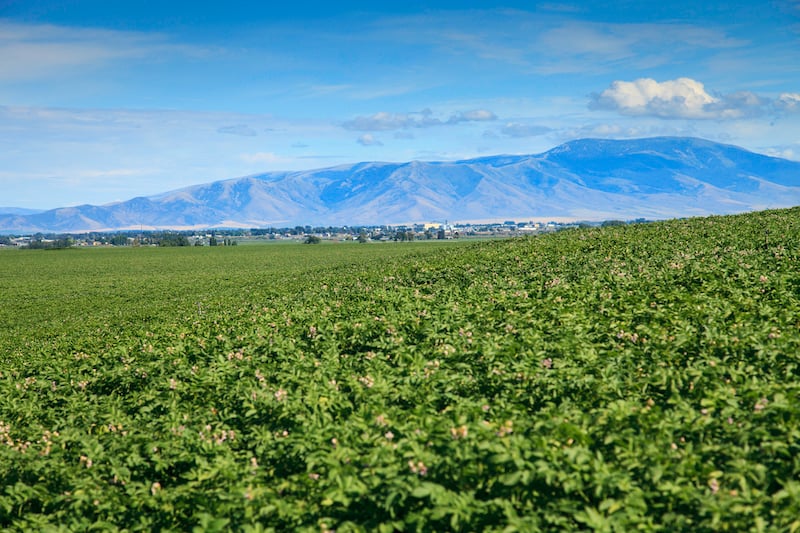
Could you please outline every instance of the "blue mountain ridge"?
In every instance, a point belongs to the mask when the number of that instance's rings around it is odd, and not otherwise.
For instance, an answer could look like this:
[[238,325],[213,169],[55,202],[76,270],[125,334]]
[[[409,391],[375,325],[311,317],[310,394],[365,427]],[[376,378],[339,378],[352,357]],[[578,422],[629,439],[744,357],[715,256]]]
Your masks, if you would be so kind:
[[660,137],[628,140],[583,139],[567,142],[539,155],[500,155],[450,162],[413,161],[402,163],[366,162],[307,171],[273,172],[219,181],[101,206],[84,205],[35,213],[0,214],[0,231],[6,233],[107,231],[144,228],[181,229],[220,227],[283,227],[299,225],[330,225],[389,224],[435,221],[467,221],[497,219],[540,220],[560,218],[586,220],[650,218],[655,219],[722,214],[800,205],[800,163],[750,152],[738,147],[696,138]]

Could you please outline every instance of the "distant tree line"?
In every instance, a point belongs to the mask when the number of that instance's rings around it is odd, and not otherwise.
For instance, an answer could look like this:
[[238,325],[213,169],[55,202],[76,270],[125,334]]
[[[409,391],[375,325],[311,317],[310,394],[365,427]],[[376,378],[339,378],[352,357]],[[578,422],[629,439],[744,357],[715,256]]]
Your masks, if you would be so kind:
[[[210,236],[208,244],[210,246],[235,246],[239,243],[237,241],[231,238],[224,238],[220,241],[216,236]],[[202,246],[202,242],[198,240],[195,243],[196,246]]]
[[191,243],[186,235],[178,233],[171,233],[165,232],[165,233],[158,235],[152,237],[154,244],[159,244],[157,245],[163,247],[186,246],[190,246]]
[[70,248],[75,242],[69,237],[60,238],[51,240],[42,238],[36,239],[37,238],[32,239],[28,245],[28,248],[33,249],[63,249]]

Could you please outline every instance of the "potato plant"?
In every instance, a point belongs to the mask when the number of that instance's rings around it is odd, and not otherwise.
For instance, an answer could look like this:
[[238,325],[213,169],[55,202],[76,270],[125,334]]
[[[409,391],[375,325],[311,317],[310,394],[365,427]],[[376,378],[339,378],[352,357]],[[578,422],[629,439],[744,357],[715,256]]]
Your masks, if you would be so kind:
[[478,531],[592,530],[605,531],[797,531],[800,519],[800,208],[636,225],[570,230],[546,236],[474,243],[349,244],[172,249],[22,251],[0,252],[0,527],[11,530]]

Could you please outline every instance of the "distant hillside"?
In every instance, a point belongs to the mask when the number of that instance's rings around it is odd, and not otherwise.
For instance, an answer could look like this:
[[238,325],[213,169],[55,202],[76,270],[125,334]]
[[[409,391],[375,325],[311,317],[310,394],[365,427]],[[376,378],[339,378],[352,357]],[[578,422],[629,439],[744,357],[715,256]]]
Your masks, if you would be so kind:
[[100,206],[84,205],[31,214],[0,215],[0,232],[68,232],[145,228],[265,227],[270,226],[382,224],[442,220],[461,221],[487,219],[543,219],[561,217],[590,220],[646,218],[655,219],[739,212],[800,205],[800,163],[753,153],[737,147],[695,138],[664,137],[632,140],[583,139],[569,142],[538,155],[504,155],[452,162],[362,163],[308,171],[274,172],[199,185],[151,196]]
[[6,207],[0,206],[0,215],[29,215],[34,214],[41,213],[45,210],[28,209],[26,208],[12,207]]

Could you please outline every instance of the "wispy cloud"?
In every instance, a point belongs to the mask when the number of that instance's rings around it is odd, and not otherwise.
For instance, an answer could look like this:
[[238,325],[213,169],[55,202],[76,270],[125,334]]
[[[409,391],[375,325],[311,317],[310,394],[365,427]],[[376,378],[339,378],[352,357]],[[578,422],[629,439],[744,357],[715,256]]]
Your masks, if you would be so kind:
[[454,125],[465,122],[477,122],[492,121],[497,119],[496,115],[489,110],[479,109],[455,113],[443,120],[434,116],[430,109],[426,109],[420,112],[398,113],[380,112],[367,116],[360,116],[342,123],[342,127],[349,130],[362,131],[385,131],[415,128],[425,128],[449,125]]
[[697,131],[691,124],[687,125],[679,123],[642,124],[638,123],[633,124],[611,123],[594,123],[574,128],[565,128],[556,132],[558,140],[565,141],[577,138],[610,138],[614,139],[625,138],[633,138],[657,136],[692,136],[697,135]]
[[538,55],[533,60],[533,70],[543,74],[560,74],[585,72],[602,72],[623,67],[652,68],[725,49],[736,49],[749,44],[744,40],[735,38],[723,27],[703,27],[682,23],[612,24],[582,21],[571,21],[542,29],[536,41]]
[[479,109],[463,112],[459,112],[453,115],[447,120],[447,124],[455,124],[463,122],[477,122],[492,121],[497,119],[496,115],[492,112],[484,109]]
[[[576,19],[571,10],[551,5],[533,11],[489,9],[479,11],[431,12],[414,16],[383,18],[365,27],[363,37],[377,42],[390,40],[397,46],[412,46],[428,48],[432,57],[447,58],[459,66],[475,69],[478,65],[496,68],[503,65],[521,68],[522,72],[544,74],[605,72],[626,67],[646,68],[673,63],[726,49],[738,49],[749,44],[747,40],[736,37],[732,28],[716,24],[698,24],[677,20],[647,23],[637,22],[606,22]],[[443,61],[440,66],[447,69],[448,65]]]
[[243,124],[221,127],[217,129],[218,133],[235,135],[248,137],[252,137],[257,136],[257,132],[252,128],[248,126]]
[[166,54],[199,55],[204,53],[199,49],[187,45],[171,43],[164,34],[67,27],[43,24],[22,24],[0,20],[0,82],[25,82],[51,78],[55,75],[66,73],[72,74],[90,69],[113,65],[117,62],[153,58],[163,58]]
[[[205,181],[249,174],[265,169],[294,170],[312,168],[318,163],[308,158],[290,155],[299,151],[290,147],[292,140],[303,137],[313,141],[316,156],[327,161],[349,160],[336,151],[353,139],[347,133],[323,120],[311,123],[307,120],[296,122],[258,114],[169,110],[80,109],[15,106],[0,106],[0,143],[4,168],[0,172],[0,181],[7,190],[13,190],[14,205],[46,207],[75,203],[101,204],[118,199],[156,193]],[[257,138],[218,134],[219,124],[244,124],[260,134]]]
[[270,164],[270,165],[287,160],[273,152],[257,152],[255,153],[246,153],[240,155],[240,159],[245,162],[251,164]]
[[517,122],[508,122],[501,128],[500,132],[504,135],[510,137],[519,138],[532,137],[546,134],[551,131],[551,128],[541,125]]

